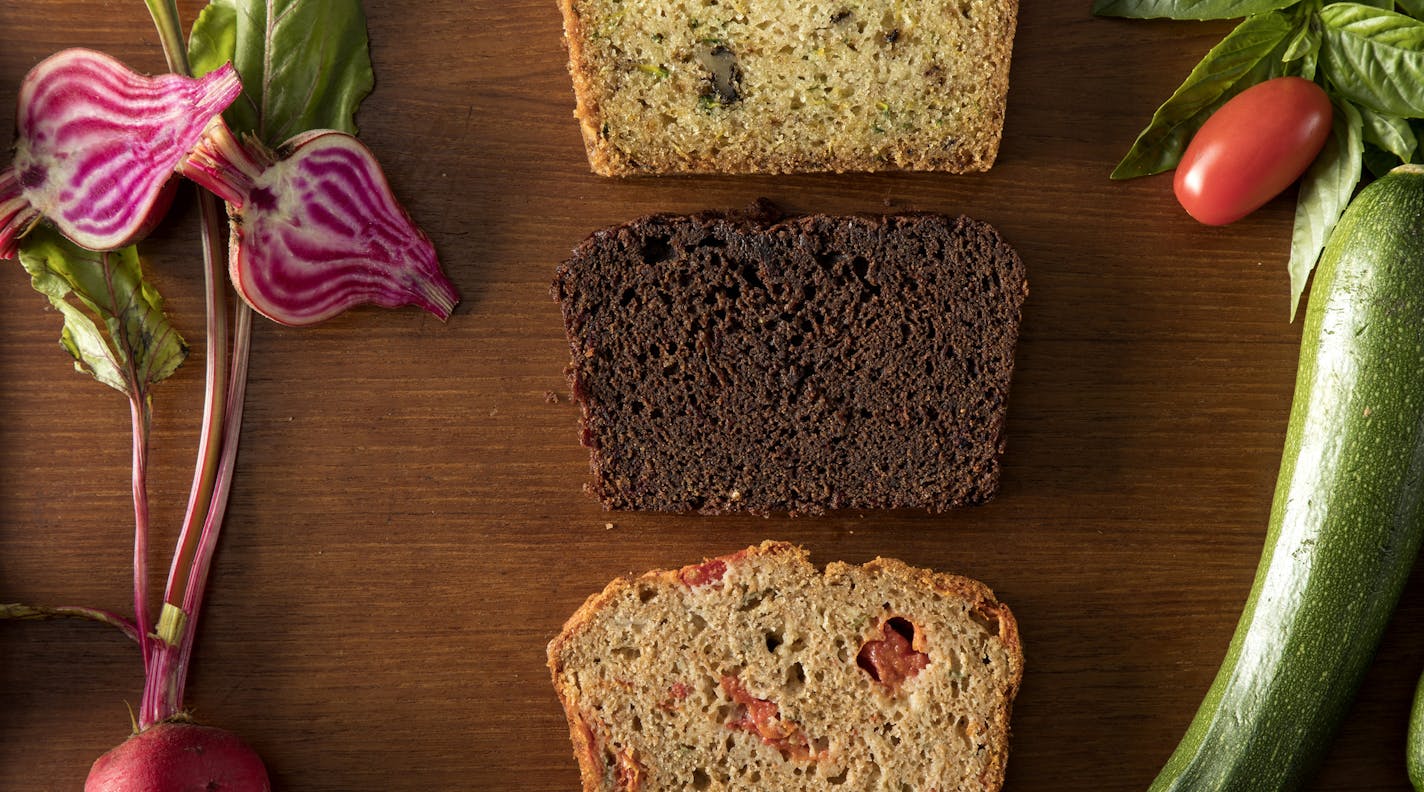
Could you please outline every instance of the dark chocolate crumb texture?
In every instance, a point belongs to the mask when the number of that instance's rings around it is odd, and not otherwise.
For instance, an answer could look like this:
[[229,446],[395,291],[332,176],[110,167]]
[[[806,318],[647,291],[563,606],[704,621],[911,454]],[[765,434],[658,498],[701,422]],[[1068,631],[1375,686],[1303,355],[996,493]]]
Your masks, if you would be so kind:
[[591,234],[559,270],[552,290],[562,309],[572,355],[569,372],[574,398],[582,407],[582,442],[591,449],[592,493],[609,508],[685,512],[819,513],[829,509],[922,508],[935,511],[985,502],[998,491],[1005,415],[1026,281],[1021,259],[990,225],[971,219],[929,214],[777,217],[772,206],[760,204],[744,214],[653,215]]

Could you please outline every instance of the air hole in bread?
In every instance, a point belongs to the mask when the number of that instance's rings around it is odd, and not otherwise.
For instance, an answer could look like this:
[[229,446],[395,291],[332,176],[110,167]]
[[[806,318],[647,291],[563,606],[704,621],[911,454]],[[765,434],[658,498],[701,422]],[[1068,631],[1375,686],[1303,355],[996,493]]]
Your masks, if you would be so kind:
[[750,286],[757,289],[766,289],[766,285],[759,275],[757,265],[749,263],[742,267],[741,273],[744,281]]
[[958,738],[968,746],[974,745],[974,741],[970,737],[965,719],[961,717],[955,721],[953,731]]
[[916,628],[914,624],[905,618],[899,617],[892,617],[886,621],[886,626],[897,633],[912,645],[915,643],[916,635]]
[[707,773],[699,768],[693,771],[691,782],[691,788],[694,790],[707,790],[710,786],[711,780]]
[[650,236],[643,241],[642,257],[644,262],[648,264],[656,264],[668,261],[673,258],[673,249],[666,238]]
[[786,686],[786,690],[791,693],[798,691],[803,687],[806,681],[806,675],[804,666],[799,662],[793,664],[787,669]]
[[978,609],[970,609],[968,612],[969,617],[978,624],[984,627],[987,633],[991,636],[998,636],[1000,627],[998,618],[996,614],[993,615],[987,614]]
[[765,633],[765,644],[768,651],[774,653],[783,642],[783,637],[778,631],[769,631]]

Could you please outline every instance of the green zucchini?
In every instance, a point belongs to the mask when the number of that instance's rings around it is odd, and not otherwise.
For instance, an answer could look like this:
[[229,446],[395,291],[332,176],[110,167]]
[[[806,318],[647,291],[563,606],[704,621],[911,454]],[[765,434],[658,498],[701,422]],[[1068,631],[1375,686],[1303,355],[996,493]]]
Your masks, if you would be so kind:
[[1406,744],[1406,769],[1412,785],[1419,792],[1424,792],[1424,676],[1417,685],[1412,705]]
[[1264,550],[1250,594],[1220,670],[1185,735],[1152,786],[1152,791],[1297,789],[1311,776],[1351,701],[1410,572],[1424,533],[1424,168],[1403,165],[1364,189],[1350,205],[1326,245],[1309,301],[1290,420]]

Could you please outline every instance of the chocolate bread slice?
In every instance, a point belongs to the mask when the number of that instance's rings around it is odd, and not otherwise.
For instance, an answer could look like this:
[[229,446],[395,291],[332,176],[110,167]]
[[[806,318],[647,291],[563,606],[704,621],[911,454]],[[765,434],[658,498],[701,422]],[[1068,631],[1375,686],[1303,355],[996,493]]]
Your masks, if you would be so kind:
[[547,649],[554,687],[564,708],[585,792],[659,792],[663,790],[920,790],[992,792],[1002,786],[1008,756],[1011,709],[1022,676],[1023,656],[1014,615],[982,583],[881,558],[860,566],[834,562],[819,571],[799,547],[768,542],[700,564],[615,580],[576,611]]
[[647,217],[590,235],[559,270],[552,290],[561,304],[572,355],[570,374],[574,398],[582,405],[582,440],[591,449],[592,491],[608,508],[717,513],[730,511],[816,513],[829,509],[922,508],[935,511],[987,501],[997,490],[1005,413],[1026,280],[1021,260],[992,227],[976,220],[928,214],[840,217],[816,215],[780,219],[764,204],[745,214]]

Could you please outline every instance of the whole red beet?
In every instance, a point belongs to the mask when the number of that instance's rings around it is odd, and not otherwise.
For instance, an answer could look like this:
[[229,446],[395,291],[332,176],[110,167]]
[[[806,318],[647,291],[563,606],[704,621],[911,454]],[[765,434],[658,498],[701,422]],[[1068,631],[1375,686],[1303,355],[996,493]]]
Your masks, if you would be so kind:
[[271,786],[264,764],[255,752],[232,733],[220,729],[179,721],[171,721],[158,724],[134,735],[96,760],[85,783],[85,792],[270,792]]

